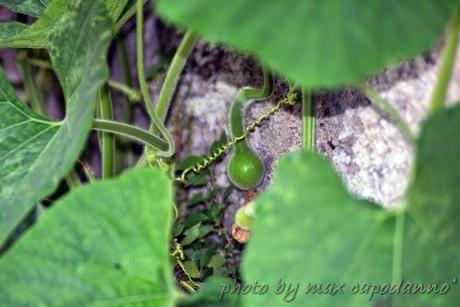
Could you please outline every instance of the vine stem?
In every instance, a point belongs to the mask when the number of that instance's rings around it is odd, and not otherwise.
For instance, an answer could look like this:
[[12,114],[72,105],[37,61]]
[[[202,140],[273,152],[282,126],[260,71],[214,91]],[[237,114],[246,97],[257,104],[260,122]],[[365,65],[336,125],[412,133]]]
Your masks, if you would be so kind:
[[165,139],[168,145],[167,150],[162,150],[154,146],[154,156],[171,157],[175,151],[175,144],[171,135],[158,116],[154,108],[145,79],[143,48],[143,0],[137,0],[136,28],[137,66],[139,84],[144,103],[151,120],[151,124],[150,131],[158,131]]
[[124,95],[130,102],[139,102],[143,99],[142,98],[141,94],[135,89],[123,83],[110,79],[109,81],[108,79],[108,86]]
[[395,229],[393,245],[393,250],[392,273],[392,284],[396,284],[402,281],[402,275],[403,255],[404,233],[405,214],[405,210],[399,209],[396,215]]
[[[103,132],[101,135],[101,146],[102,168],[102,178],[108,178],[113,177],[114,173],[115,147],[115,141],[113,135],[109,133]],[[100,111],[100,115],[102,119],[107,120],[113,120],[113,112],[111,100],[109,91],[107,83],[99,91],[98,96]]]
[[[134,5],[128,9],[119,19],[116,23],[114,27],[114,32],[115,34],[119,32],[124,25],[130,18],[136,14],[136,5]],[[144,2],[146,2],[146,0],[141,1]]]
[[[117,53],[120,64],[123,80],[123,85],[128,87],[129,89],[133,89],[131,67],[129,60],[128,52],[126,46],[125,39],[124,35],[120,35],[117,39]],[[130,148],[125,146],[127,143],[127,138],[120,138],[120,144],[124,146],[120,147],[119,145],[117,148],[117,166],[118,164],[117,172],[120,172],[123,168],[124,162],[126,159],[129,166],[134,164],[135,157],[133,153]],[[129,100],[126,96],[124,100],[123,98],[122,113],[123,121],[128,124],[133,124],[134,118],[133,102]],[[140,99],[136,102],[142,103],[142,97],[139,91],[136,89],[137,94]]]
[[432,114],[442,109],[443,107],[446,94],[451,77],[458,47],[459,36],[460,32],[460,3],[458,3],[453,17],[447,28],[446,41],[442,57],[440,69],[438,73],[437,79],[431,99],[429,112]]
[[79,177],[74,168],[72,168],[66,176],[65,174],[64,180],[66,183],[69,189],[70,190],[71,190],[81,185],[81,182]]
[[131,139],[136,140],[142,143],[165,151],[168,145],[161,139],[155,135],[146,130],[130,125],[114,121],[108,120],[99,119],[95,119],[93,123],[92,129],[99,131],[106,132],[123,136],[127,137]]
[[303,150],[308,151],[315,152],[315,126],[314,109],[314,105],[312,100],[311,91],[307,90],[302,90],[302,108],[303,130]]
[[26,64],[46,69],[52,70],[53,68],[50,62],[46,60],[37,59],[28,57],[26,53],[25,52],[23,53],[19,53],[17,57],[17,62],[21,63],[22,64]]
[[416,138],[406,122],[395,108],[386,100],[382,98],[379,94],[364,83],[363,83],[358,86],[361,91],[382,111],[389,116],[392,121],[397,125],[399,129],[410,143],[414,145]]
[[166,77],[163,84],[159,95],[158,102],[155,109],[161,121],[165,123],[166,116],[170,106],[170,104],[179,80],[179,77],[186,63],[187,59],[189,55],[193,49],[197,40],[196,35],[189,31],[190,32],[186,32],[174,56],[167,72]]
[[44,106],[43,98],[38,91],[35,83],[33,79],[32,70],[30,64],[22,63],[20,67],[23,77],[25,90],[29,97],[31,106],[34,111],[41,114],[46,114],[44,113],[43,104]]

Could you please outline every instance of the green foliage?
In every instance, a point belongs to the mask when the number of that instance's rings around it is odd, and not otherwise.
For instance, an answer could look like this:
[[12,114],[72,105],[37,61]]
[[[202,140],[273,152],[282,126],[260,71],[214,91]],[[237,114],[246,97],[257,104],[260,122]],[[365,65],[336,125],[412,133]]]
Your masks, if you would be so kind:
[[[65,119],[59,122],[54,122],[32,113],[21,104],[2,72],[0,78],[2,91],[0,138],[1,148],[0,175],[0,244],[10,232],[38,200],[53,192],[60,180],[70,169],[82,149],[93,120],[97,91],[109,74],[105,63],[106,53],[111,37],[111,23],[105,12],[105,6],[100,2],[79,0],[72,3],[65,11],[61,11],[60,19],[56,21],[47,41],[48,48],[55,72],[61,84],[66,102],[67,112]],[[53,15],[57,8],[51,4],[43,16],[36,24],[42,20],[42,25],[50,22],[46,16]]]
[[111,17],[115,23],[122,14],[129,0],[105,0],[106,7],[110,17]]
[[0,5],[4,6],[8,8],[13,11],[24,14],[37,17],[42,15],[46,8],[48,4],[51,0],[1,0]]
[[[460,289],[455,284],[455,278],[460,276],[460,262],[457,255],[458,249],[459,210],[460,196],[458,188],[460,169],[456,160],[460,154],[460,106],[437,115],[427,123],[418,142],[418,157],[414,180],[404,208],[399,211],[387,211],[363,201],[355,199],[347,193],[338,176],[324,159],[315,154],[304,153],[293,156],[280,162],[273,188],[256,200],[256,211],[251,240],[247,249],[242,268],[245,282],[265,282],[275,289],[280,279],[294,285],[301,284],[296,299],[288,295],[285,300],[292,299],[294,306],[373,306],[388,300],[388,295],[370,294],[350,294],[354,283],[373,283],[381,286],[385,283],[397,283],[402,280],[414,283],[449,285],[451,290],[445,294],[420,294],[393,296],[393,306],[454,306],[460,299]],[[265,295],[249,295],[243,297],[244,306],[280,306],[284,296],[269,292]],[[344,295],[304,293],[309,282],[326,285],[330,283],[345,283]]]
[[[74,13],[74,9],[80,1],[60,0],[52,0],[49,4],[44,12],[36,10],[32,11],[32,7],[25,4],[29,2],[24,0],[24,6],[29,9],[28,14],[35,16],[36,15],[30,13],[37,12],[36,16],[43,15],[30,26],[16,22],[0,22],[0,47],[27,48],[51,48],[53,44],[52,39],[53,33],[60,31],[59,27],[63,24],[69,28],[74,28],[80,20],[70,16]],[[111,22],[103,17],[107,15],[107,9],[113,22],[117,20],[123,8],[126,4],[127,0],[105,0],[106,10],[99,10],[101,15],[98,23],[107,23]],[[99,6],[101,0],[97,0],[85,5],[94,5]],[[83,34],[91,36],[92,32],[82,33]],[[6,5],[6,1],[0,1],[0,4]],[[16,9],[21,6],[9,6]]]
[[[44,12],[52,0],[0,0],[0,5],[4,6],[13,11],[27,15],[36,17],[40,17]],[[104,0],[106,5],[107,10],[109,14],[113,21],[117,21],[120,16],[124,10],[129,0]],[[71,4],[70,0],[61,1],[61,2],[54,0],[54,2],[58,2],[62,4],[66,2]]]
[[226,278],[213,276],[209,278],[203,286],[198,293],[192,296],[186,297],[180,300],[178,306],[183,307],[213,307],[217,306],[226,307],[232,307],[239,306],[239,297],[235,295],[227,295],[221,298],[220,297],[220,293],[223,285],[228,285],[228,287],[231,287],[233,281],[229,280]]
[[[231,190],[213,187],[205,194],[198,193],[190,198],[182,199],[179,196],[176,200],[179,212],[185,212],[186,215],[180,213],[172,232],[175,240],[180,245],[183,250],[184,256],[182,260],[186,260],[180,268],[186,274],[196,282],[204,280],[211,276],[220,275],[224,275],[228,276],[234,273],[235,268],[227,266],[227,262],[226,255],[233,247],[228,240],[223,225],[223,210],[228,202],[227,197]],[[181,281],[185,280],[179,276],[178,280]],[[222,249],[226,252],[222,255]],[[177,195],[182,195],[179,191]],[[217,249],[221,249],[220,253]]]
[[15,244],[0,260],[0,302],[5,306],[66,306],[109,305],[170,306],[174,300],[175,293],[169,261],[169,231],[172,220],[172,190],[168,177],[158,170],[146,169],[137,169],[122,175],[119,179],[96,183],[77,190],[61,200],[48,210],[36,225]]
[[253,202],[250,202],[243,206],[243,207],[239,208],[235,214],[235,224],[244,229],[248,230],[250,229],[253,218],[253,213],[254,215],[253,208]]
[[[240,306],[234,301],[241,298],[243,306],[280,306],[284,295],[274,295],[273,291],[279,280],[305,286],[308,281],[315,283],[346,283],[345,292],[356,282],[380,284],[403,281],[428,284],[450,284],[450,291],[443,295],[405,295],[393,297],[394,306],[453,306],[460,300],[460,293],[450,279],[460,275],[460,264],[457,256],[459,219],[458,201],[460,196],[456,185],[459,179],[459,167],[450,165],[460,155],[460,141],[454,137],[460,132],[460,106],[438,114],[428,122],[419,141],[419,158],[407,205],[399,211],[386,211],[365,201],[356,200],[346,192],[338,176],[324,159],[314,153],[300,153],[285,159],[280,163],[273,188],[256,200],[252,237],[245,254],[243,265],[243,278],[246,283],[257,281],[270,284],[272,290],[263,295],[246,295],[238,298],[230,294],[224,295],[221,305]],[[168,260],[168,233],[172,216],[171,208],[172,194],[169,181],[159,170],[137,169],[114,181],[98,183],[77,190],[50,209],[44,216],[0,261],[0,299],[10,305],[33,303],[51,304],[88,303],[151,303],[156,305],[182,303],[188,306],[203,306],[217,304],[216,299],[225,283],[214,279],[195,296],[177,301]],[[294,300],[289,294],[294,306],[370,306],[387,300],[378,294],[306,295],[302,286]],[[215,259],[207,253],[187,263],[187,267],[195,278],[202,277],[200,267],[221,265],[222,259]],[[450,144],[444,151],[438,151],[431,143]],[[65,289],[53,287],[56,280],[67,285]],[[191,250],[190,257],[196,257],[197,250]],[[446,128],[446,120],[453,124]],[[22,295],[25,288],[30,295]],[[434,182],[442,177],[441,183]]]
[[331,0],[315,1],[293,0],[284,1],[242,0],[232,1],[224,4],[213,0],[160,0],[157,4],[157,11],[167,19],[187,29],[194,30],[209,41],[225,43],[240,50],[257,56],[261,61],[291,80],[308,88],[332,86],[359,81],[364,77],[381,69],[397,60],[416,56],[433,45],[440,36],[457,3],[457,0],[409,0],[405,1],[391,0],[382,1],[378,0]]
[[[228,177],[240,189],[255,188],[264,176],[263,162],[249,147],[244,137],[283,104],[294,105],[293,91],[249,127],[244,124],[244,109],[250,101],[265,99],[272,91],[272,76],[264,70],[264,86],[260,88],[243,87],[235,98],[230,116],[230,139],[224,135],[211,146],[211,154],[205,157],[189,156],[174,169],[184,188],[177,191],[174,207],[171,179],[158,169],[135,169],[114,180],[95,183],[72,192],[44,211],[37,223],[13,244],[0,259],[0,303],[7,306],[34,305],[245,306],[276,306],[290,302],[295,306],[455,306],[460,300],[459,276],[460,180],[460,106],[438,113],[427,122],[417,143],[417,159],[412,183],[401,208],[388,210],[351,196],[327,161],[315,153],[298,153],[280,162],[273,187],[256,200],[254,217],[250,205],[236,213],[236,224],[251,229],[251,240],[244,254],[241,277],[244,284],[262,283],[270,286],[266,294],[233,295],[230,289],[242,286],[217,276],[239,277],[234,257],[239,256],[223,225],[223,213],[230,191],[213,187],[213,177],[209,167],[235,144],[235,151],[228,164]],[[181,70],[193,45],[195,31],[213,42],[222,42],[253,55],[297,84],[308,88],[353,83],[397,60],[415,56],[432,45],[439,37],[448,19],[459,6],[458,0],[367,0],[282,1],[238,0],[223,4],[208,0],[159,0],[156,7],[163,16],[187,29],[185,48],[177,52],[166,77],[167,106],[161,110],[160,119],[165,116]],[[106,54],[114,33],[135,13],[135,0],[0,0],[0,4],[14,11],[39,18],[31,26],[13,21],[0,23],[0,47],[47,49],[66,103],[66,118],[59,122],[31,111],[21,102],[1,67],[0,74],[0,246],[36,203],[53,192],[75,163],[94,121],[96,94],[108,77]],[[116,122],[95,121],[104,132],[149,137],[160,143],[156,136]],[[444,97],[456,48],[447,48],[440,80],[437,97]],[[142,25],[138,23],[138,73],[147,106],[152,107],[143,76]],[[407,284],[433,288],[444,293],[388,294],[395,286],[400,292]],[[452,24],[447,46],[457,46],[459,16]],[[173,272],[178,286],[193,293],[203,280],[209,279],[195,296],[185,296],[174,287]],[[205,187],[209,191],[187,198],[189,187]],[[364,293],[350,294],[356,286],[372,285]],[[280,283],[294,291],[275,294]],[[142,22],[142,1],[138,0],[138,21]],[[172,161],[157,160],[169,171]],[[173,206],[177,219],[173,226]],[[444,102],[437,99],[439,109]]]

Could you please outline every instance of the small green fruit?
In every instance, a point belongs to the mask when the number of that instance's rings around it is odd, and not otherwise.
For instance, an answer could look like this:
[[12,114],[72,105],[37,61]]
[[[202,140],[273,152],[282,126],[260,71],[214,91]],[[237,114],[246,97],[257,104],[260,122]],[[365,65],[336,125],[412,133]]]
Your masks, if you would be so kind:
[[249,203],[242,207],[238,209],[236,213],[235,214],[235,224],[239,226],[241,228],[247,230],[249,230],[251,225],[254,213],[253,204],[253,202],[249,202]]
[[245,190],[251,189],[257,187],[260,183],[263,177],[264,173],[264,166],[262,161],[253,151],[249,149],[245,143],[242,143],[237,145],[236,151],[230,159],[228,165],[227,170],[230,181],[237,187],[240,189]]

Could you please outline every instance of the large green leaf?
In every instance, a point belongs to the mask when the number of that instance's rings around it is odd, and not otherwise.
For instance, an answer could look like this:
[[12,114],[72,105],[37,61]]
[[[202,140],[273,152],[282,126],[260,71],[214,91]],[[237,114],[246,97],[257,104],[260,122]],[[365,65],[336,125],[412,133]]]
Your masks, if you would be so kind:
[[235,286],[235,282],[231,281],[227,278],[216,276],[210,276],[206,281],[201,287],[199,291],[195,294],[191,296],[186,296],[178,301],[177,306],[184,307],[213,307],[217,306],[224,307],[232,307],[239,306],[239,296],[233,294],[221,295],[222,291],[226,292]]
[[0,4],[8,8],[13,11],[28,15],[37,17],[42,15],[46,8],[48,4],[51,0],[0,0]]
[[28,212],[36,201],[46,196],[54,190],[60,180],[71,168],[86,140],[94,115],[97,90],[107,78],[106,54],[110,41],[112,24],[106,14],[104,4],[100,1],[73,0],[73,3],[57,22],[56,28],[50,36],[49,50],[55,71],[62,86],[67,107],[66,118],[60,122],[53,122],[34,114],[21,104],[5,77],[0,70],[0,84],[1,88],[0,107],[0,242],[1,244],[14,227]]
[[169,263],[169,231],[172,220],[172,191],[169,179],[160,170],[144,169],[135,169],[112,181],[100,182],[80,188],[56,203],[0,260],[0,301],[2,306],[159,306],[169,306],[176,295],[172,278],[172,269]]
[[125,8],[128,2],[128,0],[105,0],[106,6],[110,16],[115,23],[121,15]]
[[[426,280],[433,282],[452,282],[453,277],[460,278],[460,167],[459,159],[460,155],[460,107],[458,106],[433,117],[428,122],[418,143],[417,158],[413,183],[408,194],[410,204],[406,220],[405,236],[412,239],[404,241],[403,255],[407,255],[403,261],[403,276],[410,276],[414,280],[420,282]],[[443,297],[438,296],[432,302],[427,296],[417,296],[413,298],[413,306],[452,306],[460,302],[460,283],[451,286],[449,293],[454,303]],[[430,252],[436,253],[430,257]],[[420,253],[419,257],[414,256]]]
[[195,31],[211,41],[226,43],[242,51],[254,54],[263,62],[286,77],[305,87],[316,87],[331,86],[358,81],[365,76],[381,69],[398,59],[413,57],[430,47],[439,38],[448,19],[454,10],[457,0],[323,0],[319,1],[309,0],[237,0],[224,2],[212,0],[160,0],[157,4],[158,12],[169,20],[181,26]]
[[[0,47],[27,48],[48,48],[52,43],[49,36],[56,31],[58,31],[63,19],[65,19],[69,11],[75,6],[75,1],[69,0],[53,0],[48,5],[46,9],[40,18],[30,26],[16,22],[0,22]],[[104,0],[109,15],[113,22],[117,20],[126,5],[127,0]],[[8,1],[0,0],[0,5],[6,5]],[[106,15],[105,11],[101,17]],[[11,8],[16,7],[12,5]]]
[[[309,153],[297,154],[281,161],[272,188],[256,200],[256,213],[251,240],[246,250],[242,266],[244,281],[249,284],[256,281],[269,284],[271,290],[264,295],[247,295],[242,297],[245,306],[281,306],[284,296],[273,293],[281,279],[284,283],[300,286],[295,300],[292,293],[286,297],[293,306],[374,306],[392,301],[393,306],[455,306],[460,300],[460,289],[455,278],[460,278],[460,191],[457,186],[460,181],[460,165],[457,160],[460,155],[460,107],[438,114],[426,124],[418,144],[418,162],[407,206],[397,211],[386,211],[378,207],[356,199],[347,193],[338,176],[327,162],[318,155]],[[408,283],[430,285],[450,287],[446,294],[410,294],[389,296],[390,288],[383,288],[385,284],[398,286],[402,282],[402,289],[407,289]],[[316,293],[312,289],[306,294],[306,289],[314,284],[326,287],[334,283],[338,287],[342,282],[344,294]],[[351,294],[356,282],[365,287],[366,283],[374,285],[367,293]],[[380,290],[383,295],[371,293]]]

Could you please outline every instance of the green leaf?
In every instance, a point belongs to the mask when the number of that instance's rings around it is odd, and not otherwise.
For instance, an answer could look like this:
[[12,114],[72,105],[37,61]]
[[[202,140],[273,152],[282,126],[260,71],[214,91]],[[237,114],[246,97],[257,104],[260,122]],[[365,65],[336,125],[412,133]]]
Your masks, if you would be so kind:
[[[16,22],[0,22],[0,47],[25,48],[50,48],[53,43],[50,38],[54,32],[60,31],[60,24],[71,21],[67,20],[68,14],[73,8],[79,1],[65,0],[52,0],[49,4],[41,17],[30,26]],[[127,0],[105,0],[106,8],[113,23],[117,20],[126,4]],[[108,13],[101,10],[102,18],[106,17]],[[101,0],[91,1],[94,2],[101,2]],[[0,0],[0,4],[6,1]]]
[[125,8],[128,2],[128,0],[105,0],[106,6],[110,16],[115,23],[121,15]]
[[214,153],[215,152],[219,149],[223,147],[228,142],[228,138],[224,130],[219,138],[219,139],[214,142],[213,143],[211,146],[210,153]]
[[[0,0],[0,5],[4,6],[13,11],[31,16],[38,17],[42,16],[47,7],[52,0]],[[117,21],[121,14],[124,10],[129,0],[104,0],[106,4],[107,11],[114,22]],[[64,0],[70,4],[71,0]]]
[[230,289],[235,283],[227,278],[213,276],[208,278],[204,284],[197,293],[191,296],[186,296],[182,297],[177,306],[184,307],[213,307],[217,306],[224,307],[232,307],[239,306],[238,302],[239,298],[237,295],[233,295],[227,294],[220,298],[221,292],[223,288]]
[[172,220],[172,188],[166,175],[159,170],[147,169],[135,169],[114,180],[96,183],[77,189],[56,203],[0,260],[0,300],[4,306],[98,306],[104,305],[171,306],[175,296],[174,284],[172,280],[172,269],[169,262],[169,232]]
[[182,245],[184,246],[188,245],[192,243],[197,239],[199,238],[200,234],[201,223],[199,223],[195,225],[188,229],[185,237],[181,242]]
[[37,17],[42,15],[48,4],[52,0],[1,0],[0,5],[4,6],[13,11],[24,14]]
[[211,259],[207,265],[205,266],[212,268],[218,268],[222,266],[226,263],[225,256],[221,254],[217,254],[219,255],[213,255]]
[[[433,117],[426,123],[419,141],[417,151],[418,155],[415,167],[415,177],[408,194],[410,205],[408,209],[404,236],[409,239],[404,241],[403,255],[408,255],[403,260],[402,272],[403,276],[409,276],[419,282],[452,282],[453,277],[460,278],[460,260],[458,255],[460,248],[460,165],[459,161],[460,153],[460,107],[456,106]],[[460,300],[460,287],[458,282],[450,288],[448,295],[435,297],[417,296],[412,298],[413,306],[446,306],[458,304]]]
[[201,274],[198,268],[196,263],[193,261],[184,261],[183,264],[185,270],[188,276],[189,276],[196,279],[201,278]]
[[164,17],[180,26],[197,32],[209,41],[227,44],[241,51],[250,53],[258,57],[262,62],[291,80],[305,87],[329,87],[357,81],[370,74],[384,68],[395,61],[416,56],[433,45],[440,36],[458,1],[454,0],[365,0],[325,0],[319,1],[289,0],[285,1],[241,0],[230,1],[223,4],[213,0],[163,0],[157,2],[157,10]]
[[52,0],[41,17],[30,26],[15,22],[4,22],[0,23],[0,30],[1,34],[0,47],[27,48],[48,48],[52,43],[50,37],[55,31],[59,31],[59,27],[67,21],[66,28],[71,24],[71,20],[67,20],[75,5],[75,1],[63,0]]
[[207,215],[201,212],[192,212],[185,220],[185,227],[192,227],[192,226],[197,224],[197,223],[206,221],[210,218]]
[[190,155],[176,165],[175,170],[176,172],[183,171],[189,167],[190,167],[199,163],[202,163],[203,159],[204,158],[200,156]]
[[[198,174],[191,172],[187,175],[185,185],[187,187],[197,187],[201,186],[206,185],[209,180],[209,170],[206,169]],[[204,157],[198,156],[190,155],[176,165],[175,170],[178,175],[187,168],[203,162]]]
[[103,2],[79,0],[74,2],[63,15],[50,37],[49,51],[55,71],[62,86],[67,107],[66,118],[60,122],[53,122],[35,114],[22,105],[2,71],[0,71],[0,117],[0,243],[2,243],[15,226],[28,212],[37,201],[53,192],[60,180],[70,169],[77,158],[85,142],[93,120],[97,91],[108,76],[108,70],[106,64],[106,54],[111,35],[111,23],[105,12]]
[[[317,154],[303,153],[284,159],[280,162],[273,187],[256,200],[256,212],[250,240],[242,264],[242,274],[246,284],[257,282],[269,284],[270,290],[264,295],[246,295],[242,297],[245,306],[279,306],[284,302],[291,302],[296,306],[374,306],[392,301],[392,306],[455,306],[460,300],[460,290],[457,280],[460,276],[460,261],[458,257],[460,220],[460,191],[457,186],[460,181],[460,165],[457,160],[460,155],[460,106],[438,115],[427,123],[418,142],[418,160],[413,183],[409,193],[407,206],[397,211],[386,211],[377,206],[353,198],[347,192],[329,163]],[[419,285],[426,287],[434,285],[439,289],[450,289],[444,294],[400,294]],[[390,296],[389,287],[397,288],[400,284],[400,292]],[[294,289],[299,286],[297,293],[285,294],[289,285]],[[275,291],[280,284],[285,286],[283,293],[276,295]],[[334,289],[339,289],[343,282],[343,294],[337,292],[332,296]],[[352,294],[353,289],[361,289],[364,293]],[[323,294],[315,291],[321,285]],[[370,289],[365,289],[366,285],[372,285]]]

